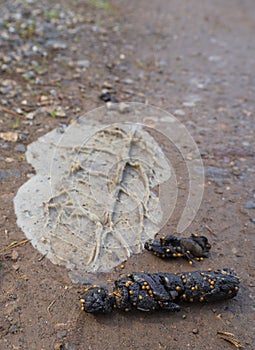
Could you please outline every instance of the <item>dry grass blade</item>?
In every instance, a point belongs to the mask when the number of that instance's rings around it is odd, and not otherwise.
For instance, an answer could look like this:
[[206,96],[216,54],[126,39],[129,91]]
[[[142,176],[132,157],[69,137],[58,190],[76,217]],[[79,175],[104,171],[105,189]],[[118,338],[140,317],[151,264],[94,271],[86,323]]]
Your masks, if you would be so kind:
[[52,299],[52,302],[48,305],[47,310],[50,315],[51,315],[51,309],[54,304],[55,304],[56,300],[55,298],[53,301]]
[[212,228],[210,228],[207,224],[205,227],[212,235],[217,236],[217,235]]
[[233,345],[237,348],[240,349],[245,347],[236,339],[234,334],[229,332],[219,331],[216,333],[223,339],[227,341]]
[[0,254],[4,254],[9,251],[17,247],[20,247],[26,244],[31,241],[28,239],[24,239],[26,240],[18,241],[20,242],[15,241],[10,244],[6,247],[0,250]]

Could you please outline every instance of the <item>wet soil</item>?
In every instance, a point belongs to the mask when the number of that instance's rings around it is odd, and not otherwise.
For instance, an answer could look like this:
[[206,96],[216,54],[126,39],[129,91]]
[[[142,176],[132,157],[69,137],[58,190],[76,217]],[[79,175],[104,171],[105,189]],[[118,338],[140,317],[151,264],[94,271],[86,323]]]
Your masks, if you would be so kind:
[[[157,349],[234,349],[234,345],[220,338],[218,331],[232,332],[244,348],[250,350],[254,348],[255,285],[254,272],[255,189],[254,184],[255,162],[254,119],[255,67],[255,6],[253,0],[198,1],[123,1],[45,1],[39,4],[35,1],[6,1],[0,0],[0,64],[1,68],[0,111],[0,197],[0,234],[0,349],[7,349],[127,349],[141,349],[145,347]],[[213,244],[211,257],[193,267],[182,261],[168,262],[156,259],[146,252],[128,259],[123,270],[118,268],[108,275],[109,285],[121,274],[137,270],[174,272],[187,270],[228,267],[235,269],[241,279],[240,292],[234,300],[210,305],[184,305],[181,312],[174,314],[116,313],[112,315],[96,317],[81,312],[79,302],[83,287],[72,283],[65,269],[52,264],[28,243],[18,247],[7,247],[26,238],[17,226],[13,205],[13,199],[18,189],[33,173],[32,167],[26,162],[24,153],[27,145],[53,128],[66,124],[104,102],[98,98],[103,92],[120,101],[149,103],[172,113],[186,126],[198,145],[205,165],[206,177],[203,202],[195,219],[186,232],[204,232]],[[164,229],[167,234],[175,231],[178,221],[178,209]],[[182,188],[181,165],[177,162],[178,180]]]

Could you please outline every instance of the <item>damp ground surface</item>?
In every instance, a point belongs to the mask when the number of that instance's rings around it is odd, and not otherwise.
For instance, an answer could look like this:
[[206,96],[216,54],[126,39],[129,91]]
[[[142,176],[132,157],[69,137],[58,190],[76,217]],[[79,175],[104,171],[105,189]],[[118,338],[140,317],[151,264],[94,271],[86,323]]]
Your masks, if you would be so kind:
[[[150,1],[64,1],[0,1],[0,151],[0,211],[0,289],[0,349],[7,349],[130,349],[152,348],[157,349],[234,349],[235,345],[223,340],[217,332],[229,332],[248,350],[254,349],[255,280],[254,275],[255,189],[254,184],[255,162],[254,120],[255,8],[253,0],[237,1]],[[204,162],[206,175],[203,200],[198,214],[184,235],[194,232],[204,233],[212,243],[212,257],[191,267],[184,260],[171,262],[159,260],[146,252],[132,257],[125,264],[124,269],[117,268],[107,276],[109,286],[123,273],[142,270],[153,272],[162,271],[173,272],[200,269],[228,267],[235,269],[241,279],[240,292],[234,300],[214,304],[184,305],[181,312],[174,314],[161,313],[147,314],[139,312],[115,314],[97,317],[80,312],[79,298],[83,289],[79,284],[72,283],[65,268],[54,265],[25,241],[25,234],[17,227],[13,203],[18,188],[34,174],[33,168],[25,161],[26,146],[56,127],[63,127],[92,109],[104,104],[104,100],[149,103],[174,114],[187,128],[199,147]],[[185,168],[179,158],[175,160],[175,167],[180,191],[175,211],[161,233],[171,233],[175,231],[187,194]],[[165,139],[158,140],[166,155],[171,156]],[[13,242],[24,242],[16,246]]]

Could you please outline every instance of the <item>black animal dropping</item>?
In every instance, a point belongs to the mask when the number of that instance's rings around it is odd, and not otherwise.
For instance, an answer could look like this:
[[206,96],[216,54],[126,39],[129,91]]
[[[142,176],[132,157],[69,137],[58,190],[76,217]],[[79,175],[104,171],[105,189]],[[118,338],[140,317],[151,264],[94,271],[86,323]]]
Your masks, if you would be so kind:
[[187,238],[183,237],[178,237],[174,235],[168,235],[159,239],[149,240],[146,242],[144,247],[158,257],[163,258],[175,258],[182,257],[188,260],[191,265],[194,260],[198,261],[202,260],[208,257],[211,246],[208,241],[207,237],[194,234]]
[[109,313],[116,309],[127,311],[134,309],[147,312],[156,310],[179,311],[180,309],[178,302],[182,301],[193,302],[210,302],[232,298],[237,295],[239,287],[239,279],[232,269],[220,269],[222,270],[210,271],[182,272],[177,274],[161,273],[133,273],[124,278],[115,281],[115,288],[110,294],[107,289],[93,286],[86,289],[81,299],[82,310],[86,312],[95,314],[102,313]]

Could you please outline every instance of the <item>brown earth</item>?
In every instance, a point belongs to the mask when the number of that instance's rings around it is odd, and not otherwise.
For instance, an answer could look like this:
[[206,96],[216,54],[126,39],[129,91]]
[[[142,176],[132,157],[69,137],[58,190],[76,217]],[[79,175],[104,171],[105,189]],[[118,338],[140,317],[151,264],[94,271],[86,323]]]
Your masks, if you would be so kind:
[[[72,1],[62,0],[56,8],[55,0],[39,5],[35,2],[1,1],[0,5],[2,42],[1,49],[1,82],[12,79],[11,91],[1,90],[0,131],[18,133],[19,139],[13,142],[1,139],[0,170],[1,189],[0,272],[0,349],[67,349],[71,350],[92,349],[235,349],[234,345],[220,338],[218,331],[232,332],[245,349],[254,349],[255,287],[254,275],[255,211],[247,202],[255,200],[254,174],[255,170],[254,112],[255,74],[255,5],[253,0],[195,1],[160,0],[156,1]],[[83,288],[71,282],[65,269],[52,264],[28,243],[22,246],[6,248],[15,241],[20,242],[26,238],[17,226],[12,201],[18,189],[34,171],[26,162],[23,147],[62,123],[68,124],[71,120],[104,103],[98,99],[104,85],[120,101],[144,102],[160,107],[173,114],[186,126],[198,145],[207,171],[204,196],[199,212],[185,234],[192,232],[204,232],[213,244],[211,257],[191,268],[185,261],[170,262],[158,260],[146,252],[127,261],[123,271],[118,268],[108,275],[111,282],[121,274],[139,270],[172,272],[188,270],[227,267],[235,269],[241,279],[240,292],[234,300],[210,305],[185,305],[180,313],[116,313],[111,315],[96,317],[80,312],[79,298]],[[24,17],[38,16],[31,10],[45,7],[36,19],[46,16],[51,24],[61,24],[61,12],[69,13],[70,23],[60,28],[56,36],[66,43],[65,49],[47,47],[47,55],[25,56],[21,53],[8,57],[16,48],[10,27],[15,21],[5,17],[7,12],[14,13],[19,11],[18,3],[28,10]],[[29,29],[16,28],[23,44],[36,43],[38,38],[31,21]],[[163,231],[171,234],[179,221],[177,215],[172,218]],[[32,60],[39,62],[34,78],[23,74],[34,68]],[[65,116],[61,118],[56,115],[56,106],[63,107]],[[82,63],[76,65],[77,60],[89,60],[90,64]],[[35,114],[29,119],[28,112]],[[38,45],[45,45],[43,39]],[[37,110],[43,105],[45,110]]]

